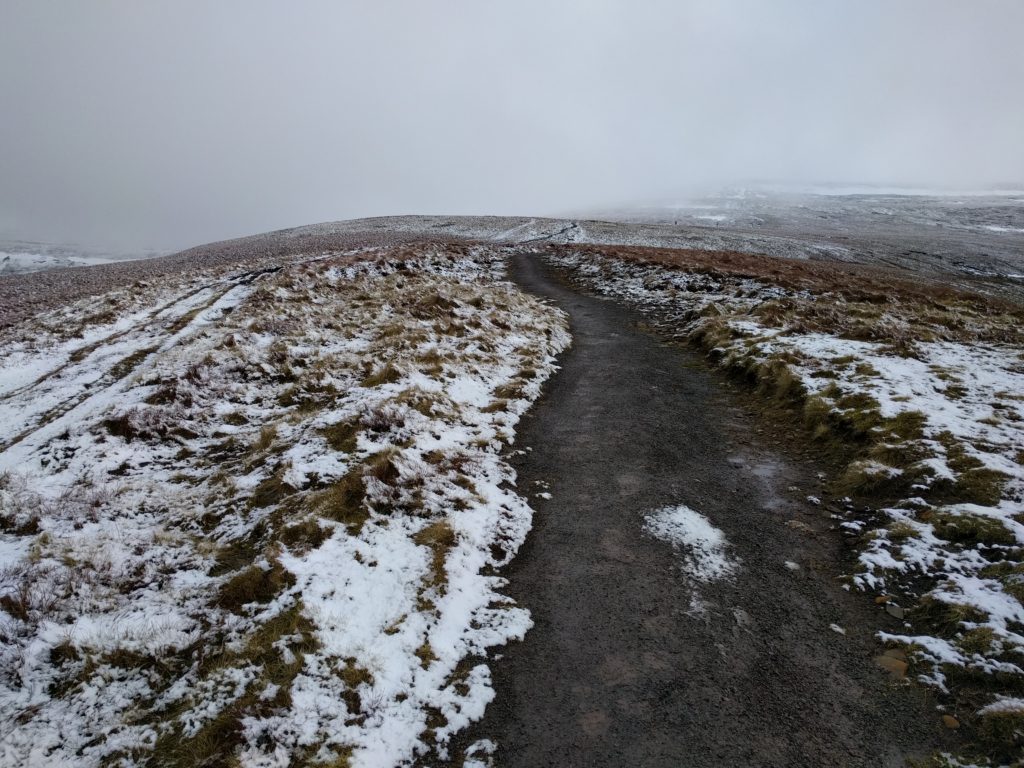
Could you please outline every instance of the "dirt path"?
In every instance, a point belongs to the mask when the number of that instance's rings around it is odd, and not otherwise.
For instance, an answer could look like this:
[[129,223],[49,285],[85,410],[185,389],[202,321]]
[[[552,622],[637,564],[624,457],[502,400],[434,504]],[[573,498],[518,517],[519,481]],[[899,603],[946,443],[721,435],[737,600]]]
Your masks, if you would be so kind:
[[[872,664],[874,631],[896,625],[862,596],[844,593],[836,579],[842,546],[825,511],[803,500],[819,483],[811,466],[787,461],[751,442],[755,424],[720,380],[687,351],[664,345],[637,327],[637,317],[614,303],[570,291],[530,257],[519,256],[513,276],[525,289],[550,298],[570,313],[575,343],[541,400],[521,425],[519,446],[533,448],[516,461],[521,492],[551,491],[551,500],[535,497],[535,528],[506,575],[511,596],[532,611],[536,627],[493,665],[497,698],[467,738],[497,741],[496,765],[511,766],[900,766],[908,755],[926,755],[952,736],[942,731],[934,704],[924,692],[893,681]],[[741,565],[733,577],[701,585],[685,572],[681,552],[643,532],[643,513],[677,503],[696,509],[723,531]]]

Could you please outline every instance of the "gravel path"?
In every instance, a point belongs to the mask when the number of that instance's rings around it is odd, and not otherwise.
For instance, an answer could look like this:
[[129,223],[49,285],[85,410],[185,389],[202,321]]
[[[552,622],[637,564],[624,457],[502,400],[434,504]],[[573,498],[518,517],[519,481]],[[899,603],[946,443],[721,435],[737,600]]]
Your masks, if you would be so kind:
[[[513,766],[901,766],[908,755],[926,755],[955,737],[943,731],[929,694],[888,677],[871,660],[880,651],[872,637],[878,628],[892,629],[895,622],[860,595],[845,593],[835,580],[843,554],[838,534],[828,530],[828,513],[803,500],[818,484],[813,465],[784,458],[755,439],[756,422],[737,407],[737,397],[689,351],[665,345],[636,327],[637,317],[609,301],[580,295],[556,282],[546,268],[520,255],[513,274],[523,288],[550,298],[571,314],[574,343],[538,405],[521,424],[518,447],[532,447],[517,462],[520,492],[551,492],[552,498],[535,497],[535,526],[522,551],[505,572],[511,596],[531,610],[537,626],[494,665],[497,698],[464,742],[487,737],[499,743],[496,765]],[[741,563],[733,575],[703,585],[686,572],[684,553],[643,532],[644,512],[679,503],[698,511],[726,535],[728,557]]]

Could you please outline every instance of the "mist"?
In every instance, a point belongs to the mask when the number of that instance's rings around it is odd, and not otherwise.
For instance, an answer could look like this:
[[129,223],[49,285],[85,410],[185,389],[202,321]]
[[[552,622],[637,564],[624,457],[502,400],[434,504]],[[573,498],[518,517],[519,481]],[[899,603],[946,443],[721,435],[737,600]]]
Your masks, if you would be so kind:
[[3,0],[0,23],[0,233],[38,239],[134,247],[171,248],[317,221],[410,213],[545,215],[620,205],[755,179],[973,187],[1024,181],[1024,2],[988,1],[706,0],[586,0],[306,2],[47,2]]

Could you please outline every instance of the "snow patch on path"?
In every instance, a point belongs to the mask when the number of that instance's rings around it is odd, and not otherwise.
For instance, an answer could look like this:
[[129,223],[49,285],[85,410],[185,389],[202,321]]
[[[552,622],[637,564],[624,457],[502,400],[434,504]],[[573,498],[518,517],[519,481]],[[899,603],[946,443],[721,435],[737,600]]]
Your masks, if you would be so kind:
[[661,508],[645,515],[644,531],[667,542],[683,554],[685,563],[684,570],[700,582],[707,583],[732,575],[738,569],[739,561],[728,557],[729,545],[724,533],[713,525],[706,517],[685,505]]

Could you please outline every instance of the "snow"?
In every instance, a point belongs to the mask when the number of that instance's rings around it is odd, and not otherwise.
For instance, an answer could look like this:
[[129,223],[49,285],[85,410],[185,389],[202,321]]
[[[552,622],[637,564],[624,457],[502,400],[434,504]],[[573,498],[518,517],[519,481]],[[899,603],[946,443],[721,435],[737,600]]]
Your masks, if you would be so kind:
[[708,518],[684,505],[663,508],[644,515],[644,531],[670,544],[683,554],[684,571],[700,582],[710,582],[726,577],[734,573],[738,567],[738,561],[728,556],[729,545],[723,532],[712,525]]
[[[82,302],[14,329],[0,356],[0,472],[0,505],[19,532],[0,532],[0,592],[22,596],[27,617],[0,614],[0,764],[90,766],[151,747],[158,734],[196,735],[231,704],[251,699],[268,703],[244,719],[240,766],[288,765],[295,751],[315,744],[325,759],[349,751],[351,766],[402,764],[429,750],[443,754],[452,735],[480,717],[493,696],[486,660],[490,649],[526,634],[531,617],[501,593],[505,582],[495,571],[515,555],[531,525],[532,512],[501,452],[569,341],[564,314],[504,281],[502,251],[424,248],[400,265],[387,250],[296,259],[276,274],[205,275]],[[352,471],[364,472],[366,521],[357,529],[320,513],[323,493]],[[289,576],[272,598],[228,609],[219,602],[220,590],[248,567]],[[304,624],[272,641],[281,663],[298,665],[291,678],[274,680],[244,653],[275,620],[297,612]],[[313,546],[278,538],[279,527],[312,521],[324,540]],[[358,425],[354,450],[331,449],[322,430],[338,423]],[[251,557],[223,573],[215,568],[225,550],[256,540]],[[284,501],[256,502],[256,494],[276,477],[285,485]],[[365,375],[385,362],[393,364],[395,379],[372,386]],[[437,314],[416,304],[435,292],[452,306]],[[375,476],[365,468],[386,455],[396,476]],[[158,660],[148,667],[120,660],[125,652]],[[131,425],[134,437],[110,431],[110,421]],[[66,337],[60,329],[82,324],[82,338]],[[119,364],[130,357],[136,367],[118,376]],[[208,669],[200,662],[208,652],[219,660]]]
[[997,700],[980,709],[977,714],[981,715],[1024,714],[1024,699],[1014,697],[998,696]]

